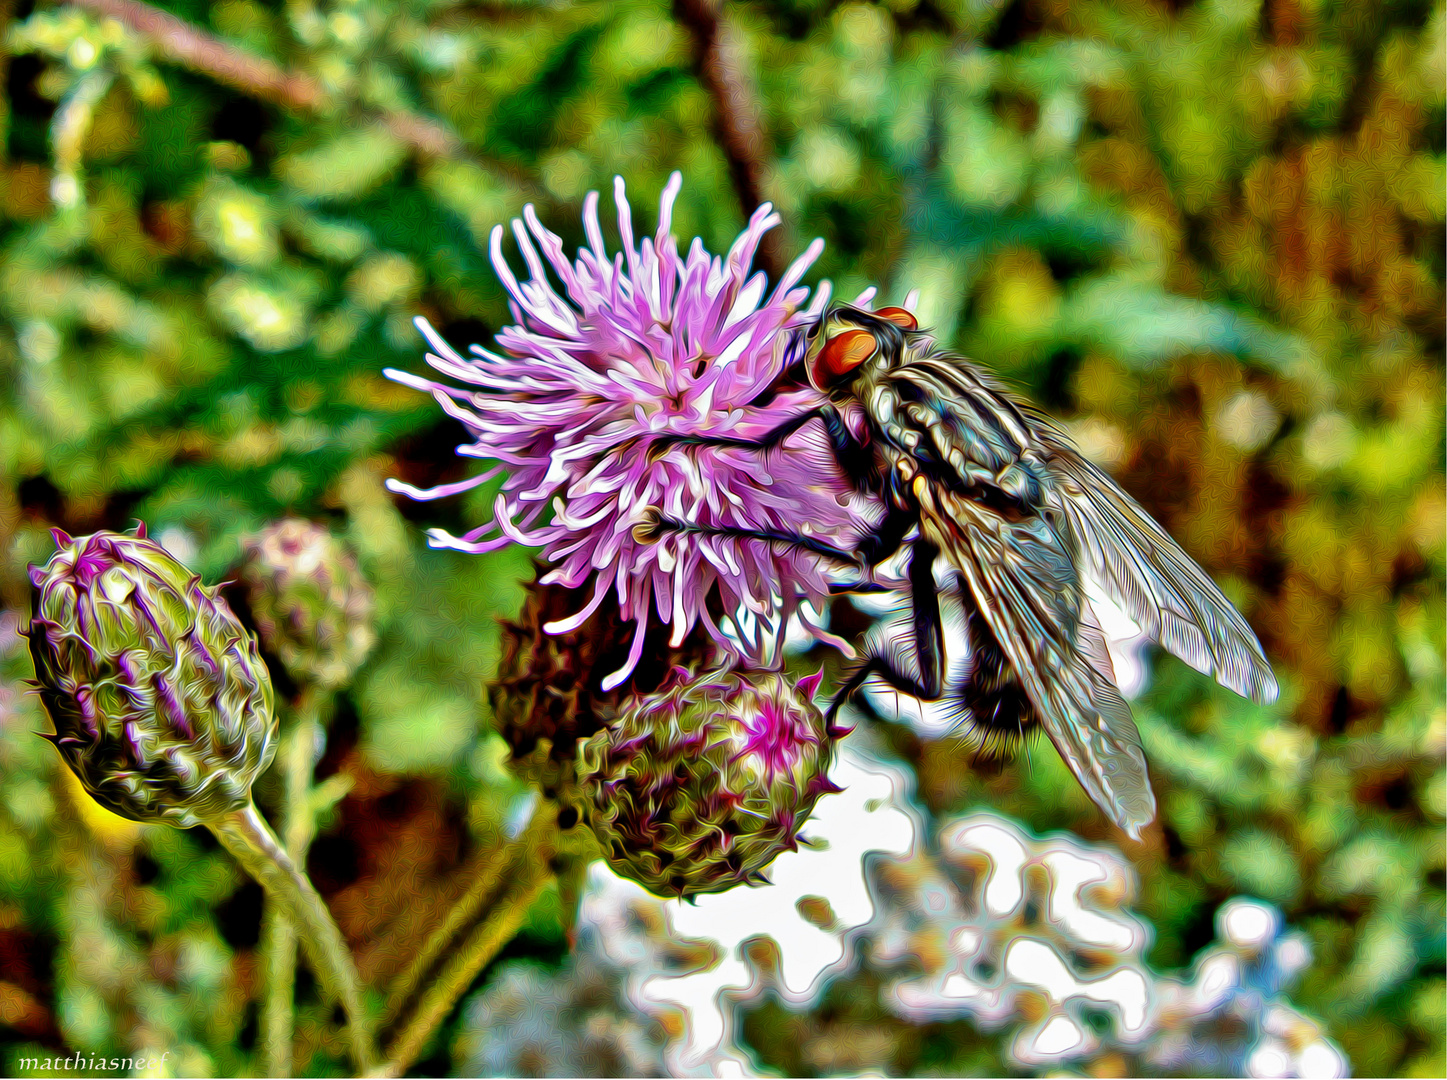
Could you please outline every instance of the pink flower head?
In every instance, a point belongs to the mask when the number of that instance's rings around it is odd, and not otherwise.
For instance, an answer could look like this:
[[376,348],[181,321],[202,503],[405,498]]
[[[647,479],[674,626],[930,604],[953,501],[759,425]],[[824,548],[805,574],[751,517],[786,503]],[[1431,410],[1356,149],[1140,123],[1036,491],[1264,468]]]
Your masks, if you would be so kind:
[[475,438],[457,452],[498,463],[492,470],[458,483],[420,490],[394,480],[388,487],[416,498],[437,498],[467,490],[505,470],[492,521],[460,537],[430,529],[431,545],[481,553],[515,542],[542,548],[552,567],[542,581],[572,588],[591,586],[591,599],[573,617],[547,626],[555,634],[582,626],[612,588],[624,617],[637,623],[629,659],[602,683],[608,690],[625,680],[639,660],[650,610],[671,627],[675,645],[701,620],[722,648],[757,663],[773,663],[785,619],[797,612],[804,621],[828,597],[826,574],[817,557],[781,543],[670,533],[651,543],[633,536],[651,512],[700,525],[813,534],[847,548],[868,524],[819,424],[808,424],[773,453],[663,442],[661,436],[691,435],[754,438],[821,402],[812,389],[780,393],[756,405],[780,376],[789,332],[817,318],[828,298],[826,287],[804,308],[809,291],[798,283],[823,246],[816,239],[766,298],[766,275],[750,271],[762,235],[781,220],[766,203],[758,209],[724,260],[710,255],[696,238],[683,258],[669,227],[682,176],[675,172],[663,192],[656,236],[636,242],[622,178],[614,180],[622,253],[606,254],[595,192],[585,200],[584,221],[588,244],[572,263],[529,205],[512,227],[531,279],[520,284],[502,253],[502,226],[491,234],[491,260],[510,297],[515,324],[497,334],[498,354],[475,345],[466,359],[451,349],[424,319],[416,322],[434,349],[428,363],[466,389],[388,369],[388,377],[431,393]]

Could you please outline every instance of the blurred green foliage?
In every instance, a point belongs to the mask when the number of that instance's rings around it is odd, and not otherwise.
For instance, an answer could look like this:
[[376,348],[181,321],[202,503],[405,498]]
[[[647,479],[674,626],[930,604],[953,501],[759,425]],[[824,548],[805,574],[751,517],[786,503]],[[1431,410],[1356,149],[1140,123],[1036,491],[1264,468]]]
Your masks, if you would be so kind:
[[[1032,390],[1232,593],[1258,629],[1287,691],[1277,706],[1257,708],[1163,657],[1138,711],[1163,815],[1134,858],[1161,965],[1182,965],[1209,937],[1215,907],[1237,892],[1268,898],[1311,937],[1317,958],[1295,1000],[1325,1021],[1360,1075],[1444,1074],[1444,492],[1443,421],[1444,13],[1440,0],[918,0],[729,2],[711,24],[709,3],[227,0],[160,4],[174,18],[129,26],[99,13],[122,5],[6,3],[0,199],[0,1030],[8,1069],[30,1054],[173,1052],[166,1068],[185,1075],[254,1070],[258,893],[202,835],[130,826],[90,805],[33,730],[45,730],[17,629],[29,615],[25,565],[49,556],[52,524],[80,533],[140,519],[213,582],[227,575],[245,533],[286,512],[322,518],[351,540],[378,591],[381,645],[339,708],[322,772],[348,772],[356,785],[315,847],[311,869],[370,974],[391,972],[454,886],[450,874],[524,795],[488,725],[483,684],[496,664],[496,616],[516,609],[527,552],[476,558],[425,550],[414,522],[456,526],[485,516],[491,488],[444,506],[396,502],[380,485],[391,474],[418,484],[461,477],[460,432],[426,398],[383,381],[383,366],[417,367],[421,349],[409,319],[420,311],[455,342],[484,341],[510,318],[484,254],[487,231],[529,202],[574,245],[582,195],[621,174],[645,219],[670,170],[686,175],[674,229],[725,251],[758,193],[784,212],[775,268],[820,234],[829,244],[811,279],[922,292],[922,321]],[[762,1060],[784,1068],[976,1070],[995,1060],[975,1035],[884,1028],[877,1000],[842,996],[822,1029],[763,1011],[747,1027]],[[985,802],[1032,824],[1109,840],[1105,825],[1050,753],[1001,768],[893,726],[895,750],[918,769],[921,799],[937,815]],[[298,1067],[321,1074],[342,1068],[314,994]],[[555,895],[541,904],[517,950],[557,959],[564,945]],[[810,1038],[839,1038],[852,1022],[870,1031],[846,1063]],[[751,159],[718,130],[728,114],[753,124]],[[733,97],[711,95],[710,63],[730,71]],[[450,1069],[442,1052],[418,1070]]]

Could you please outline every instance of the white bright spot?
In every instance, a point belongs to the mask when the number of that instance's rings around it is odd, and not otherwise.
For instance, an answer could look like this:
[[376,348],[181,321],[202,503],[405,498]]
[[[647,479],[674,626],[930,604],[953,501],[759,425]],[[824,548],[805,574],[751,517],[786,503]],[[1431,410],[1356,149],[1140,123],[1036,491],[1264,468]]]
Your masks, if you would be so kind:
[[75,176],[67,172],[56,173],[51,183],[50,190],[52,200],[59,208],[68,208],[74,206],[79,202],[80,190],[79,184]]
[[1092,982],[1081,982],[1080,987],[1081,993],[1093,1000],[1116,1005],[1120,1012],[1123,1034],[1132,1035],[1140,1032],[1145,1028],[1150,992],[1145,976],[1140,971],[1130,968],[1124,968],[1103,979]]
[[1088,884],[1107,881],[1110,874],[1107,865],[1064,851],[1052,851],[1042,859],[1055,878],[1055,888],[1050,891],[1050,918],[1064,927],[1071,936],[1083,942],[1119,951],[1123,951],[1143,945],[1141,928],[1105,916],[1086,907],[1081,901],[1080,891]]
[[1276,935],[1278,919],[1274,910],[1263,904],[1247,900],[1234,900],[1226,905],[1220,916],[1221,936],[1243,950],[1257,951],[1272,941]]
[[[1081,980],[1074,975],[1054,948],[1040,941],[1022,938],[1011,944],[1005,959],[1005,971],[1018,982],[1040,988],[1058,1005],[1077,997],[1117,1006],[1126,1033],[1139,1032],[1144,1028],[1150,989],[1143,974],[1133,968],[1122,968],[1099,980]],[[1041,1053],[1040,1044],[1037,1038],[1036,1049]]]
[[189,567],[197,556],[199,549],[195,538],[188,530],[175,526],[164,528],[156,537],[156,542],[178,561]]
[[1078,983],[1061,958],[1050,946],[1038,940],[1023,938],[1013,943],[1006,954],[1005,970],[1015,981],[1042,989],[1054,1002],[1063,1002],[1078,992]]
[[1298,1056],[1296,1071],[1299,1076],[1305,1078],[1331,1080],[1347,1076],[1347,1063],[1343,1055],[1327,1042],[1318,1040],[1304,1048]]
[[1051,1019],[1033,1040],[1032,1051],[1042,1056],[1058,1056],[1072,1051],[1083,1042],[1083,1034],[1078,1026],[1068,1018],[1062,1015],[1058,1015]]
[[958,956],[965,957],[973,955],[977,950],[982,942],[982,937],[979,931],[968,927],[960,927],[953,932],[950,939],[951,950]]
[[[988,1000],[992,994],[990,989],[972,981],[958,973],[949,976],[943,984],[942,991],[945,997],[956,1000]],[[998,997],[998,993],[993,996]]]
[[1246,1075],[1255,1078],[1282,1078],[1291,1076],[1293,1071],[1289,1054],[1284,1046],[1275,1039],[1264,1040],[1251,1054],[1246,1065]]
[[1246,452],[1252,452],[1265,445],[1275,433],[1280,424],[1280,415],[1270,401],[1258,391],[1241,391],[1222,405],[1215,419],[1217,433],[1223,441]]
[[1237,957],[1227,954],[1217,954],[1202,962],[1199,968],[1195,988],[1196,1006],[1204,1011],[1213,1010],[1234,991],[1240,982],[1240,965]]
[[1137,698],[1149,685],[1149,672],[1144,659],[1144,652],[1151,640],[1119,605],[1105,593],[1101,585],[1087,574],[1083,581],[1089,605],[1102,631],[1114,671],[1116,685],[1127,700]]
[[1031,856],[1019,838],[1003,827],[995,824],[973,824],[941,838],[942,847],[959,852],[974,848],[988,855],[992,864],[984,894],[984,902],[991,914],[998,917],[1012,913],[1024,899],[1023,869]]

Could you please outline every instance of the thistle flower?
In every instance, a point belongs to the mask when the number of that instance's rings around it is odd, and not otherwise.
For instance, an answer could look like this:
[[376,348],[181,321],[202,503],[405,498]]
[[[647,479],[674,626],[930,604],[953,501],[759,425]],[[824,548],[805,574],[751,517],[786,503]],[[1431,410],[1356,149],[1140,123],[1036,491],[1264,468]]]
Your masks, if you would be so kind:
[[299,682],[312,682],[329,690],[347,685],[376,642],[372,619],[375,598],[353,555],[324,527],[295,517],[270,524],[245,544],[246,558],[239,571],[254,621],[264,641]]
[[648,696],[636,696],[615,724],[589,738],[578,750],[583,811],[613,869],[657,894],[685,897],[763,880],[763,871],[781,852],[797,848],[799,833],[821,795],[840,790],[827,778],[836,735],[812,700],[820,676],[809,676],[796,686],[777,672],[711,672],[683,677],[672,687]]
[[54,534],[60,548],[44,568],[30,568],[36,592],[30,642],[40,696],[57,730],[50,739],[87,791],[106,808],[134,820],[157,821],[183,828],[211,822],[250,806],[250,787],[274,754],[273,686],[256,644],[215,590],[202,586],[198,577],[145,535],[143,526],[133,536],[104,532],[73,540],[58,529]]
[[[815,319],[828,297],[824,289],[801,311],[809,292],[797,283],[823,247],[818,240],[791,266],[766,300],[764,275],[749,272],[762,235],[781,220],[766,204],[757,210],[725,260],[710,256],[696,238],[683,258],[670,228],[681,177],[675,172],[663,193],[656,236],[637,243],[622,179],[614,181],[622,253],[609,257],[604,246],[595,192],[585,202],[584,222],[589,244],[569,263],[558,237],[543,227],[530,205],[512,227],[532,279],[520,284],[503,255],[501,225],[491,235],[491,258],[518,322],[497,334],[501,355],[473,345],[471,358],[461,357],[421,318],[417,324],[434,349],[427,361],[468,390],[389,369],[389,377],[428,392],[475,437],[457,452],[497,462],[496,468],[461,482],[424,490],[391,480],[391,490],[432,499],[468,490],[506,469],[492,522],[460,537],[432,529],[431,544],[480,554],[514,542],[540,547],[553,567],[541,583],[586,590],[582,609],[547,626],[550,633],[580,627],[614,591],[622,618],[635,624],[628,657],[603,683],[604,690],[619,686],[639,663],[651,610],[671,628],[674,647],[700,622],[724,649],[768,667],[787,617],[822,605],[829,595],[823,568],[799,549],[755,540],[671,535],[649,544],[633,537],[652,509],[701,524],[759,530],[807,527],[846,545],[852,532],[868,527],[818,425],[806,425],[780,454],[663,442],[660,437],[684,435],[755,437],[820,401],[812,389],[783,392],[763,400],[782,370],[788,332]],[[562,285],[566,298],[548,280],[548,266]]]

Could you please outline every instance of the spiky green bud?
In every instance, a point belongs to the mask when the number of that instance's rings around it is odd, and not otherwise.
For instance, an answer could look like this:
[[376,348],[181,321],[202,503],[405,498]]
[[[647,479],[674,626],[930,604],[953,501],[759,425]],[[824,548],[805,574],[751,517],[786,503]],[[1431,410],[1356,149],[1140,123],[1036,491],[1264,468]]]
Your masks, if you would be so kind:
[[373,625],[374,594],[352,554],[326,528],[304,519],[290,518],[272,524],[246,542],[246,558],[239,571],[255,623],[265,643],[298,682],[315,684],[327,690],[347,686],[377,641]]
[[681,679],[654,694],[636,697],[611,727],[594,735],[579,747],[579,772],[583,811],[614,870],[661,896],[691,896],[764,880],[762,872],[781,852],[797,848],[799,833],[821,795],[839,790],[826,776],[833,757],[834,733],[812,700],[819,676],[802,679],[797,687],[777,672],[710,672]]
[[129,818],[190,828],[248,806],[252,784],[273,755],[275,723],[271,680],[252,637],[214,590],[147,536],[141,527],[132,535],[103,532],[73,540],[56,529],[57,552],[43,568],[30,568],[36,592],[29,639],[40,696],[57,730],[50,739],[89,793],[104,807]]

